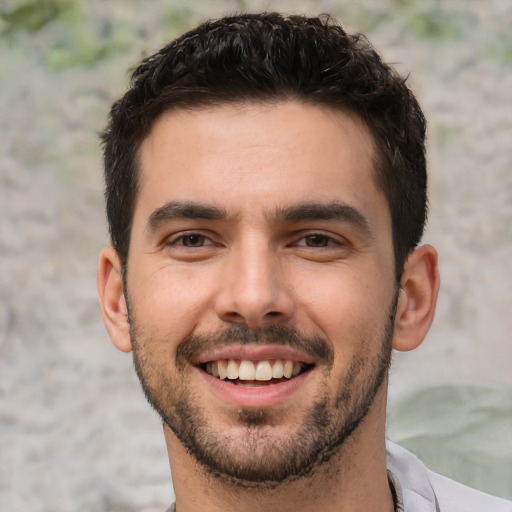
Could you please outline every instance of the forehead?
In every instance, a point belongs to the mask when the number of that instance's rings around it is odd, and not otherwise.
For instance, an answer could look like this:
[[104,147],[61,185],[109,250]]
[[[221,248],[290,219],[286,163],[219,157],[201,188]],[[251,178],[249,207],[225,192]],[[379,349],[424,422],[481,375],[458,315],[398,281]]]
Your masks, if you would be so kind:
[[146,216],[151,215],[151,209],[173,200],[206,202],[219,205],[230,210],[270,210],[285,206],[296,201],[340,201],[364,205],[379,199],[380,208],[387,210],[387,205],[376,185],[375,172],[375,144],[369,131],[357,115],[321,106],[287,101],[274,103],[230,104],[191,110],[179,109],[168,111],[158,118],[140,150],[140,181],[136,211]]

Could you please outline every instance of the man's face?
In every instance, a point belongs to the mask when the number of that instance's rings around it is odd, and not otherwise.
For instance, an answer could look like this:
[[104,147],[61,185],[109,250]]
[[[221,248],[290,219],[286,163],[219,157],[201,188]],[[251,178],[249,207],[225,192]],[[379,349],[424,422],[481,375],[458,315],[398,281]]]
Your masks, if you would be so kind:
[[192,111],[178,110],[165,113],[155,124],[140,153],[141,178],[133,222],[127,272],[127,296],[129,300],[132,343],[137,371],[149,400],[190,453],[217,474],[248,481],[278,481],[306,474],[316,465],[328,459],[364,419],[385,379],[389,360],[396,292],[390,216],[386,200],[375,184],[373,140],[363,123],[352,115],[294,102],[272,104],[230,105]]

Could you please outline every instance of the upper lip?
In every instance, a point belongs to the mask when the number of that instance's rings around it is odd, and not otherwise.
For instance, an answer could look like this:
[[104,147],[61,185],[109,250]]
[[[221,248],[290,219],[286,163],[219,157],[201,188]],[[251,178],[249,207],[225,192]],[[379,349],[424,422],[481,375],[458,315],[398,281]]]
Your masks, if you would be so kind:
[[273,360],[277,359],[286,360],[308,364],[313,364],[313,359],[308,355],[303,352],[298,351],[289,346],[283,345],[264,345],[260,346],[250,345],[234,345],[232,346],[227,346],[212,350],[200,355],[196,362],[199,365],[212,361],[232,359],[239,360],[261,361],[262,360]]

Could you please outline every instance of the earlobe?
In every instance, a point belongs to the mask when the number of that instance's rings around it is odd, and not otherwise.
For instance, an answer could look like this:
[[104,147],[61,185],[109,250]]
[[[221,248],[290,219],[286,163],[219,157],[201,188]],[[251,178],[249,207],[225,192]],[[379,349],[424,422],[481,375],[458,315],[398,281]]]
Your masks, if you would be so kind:
[[118,349],[124,352],[130,352],[132,348],[130,337],[130,333],[127,307],[123,291],[123,283],[119,258],[117,253],[113,248],[107,247],[101,252],[98,266],[97,285],[103,320],[112,342]]
[[409,256],[405,264],[398,298],[393,341],[393,349],[401,351],[408,351],[417,348],[425,337],[433,321],[440,281],[438,268],[437,253],[431,245],[425,245],[415,249]]

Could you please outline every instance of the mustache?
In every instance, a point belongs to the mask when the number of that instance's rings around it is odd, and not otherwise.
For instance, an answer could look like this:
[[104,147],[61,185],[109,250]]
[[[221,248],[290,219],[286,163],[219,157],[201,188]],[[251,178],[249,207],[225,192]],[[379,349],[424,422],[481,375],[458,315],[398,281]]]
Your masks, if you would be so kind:
[[264,345],[268,344],[289,346],[308,355],[318,364],[322,364],[331,368],[334,363],[334,351],[331,345],[325,338],[315,335],[309,336],[292,327],[275,324],[270,324],[257,329],[250,329],[246,324],[237,324],[215,333],[192,334],[183,339],[176,351],[176,363],[180,368],[197,360],[200,355],[206,351],[236,345]]

